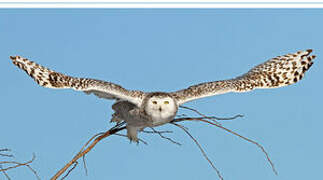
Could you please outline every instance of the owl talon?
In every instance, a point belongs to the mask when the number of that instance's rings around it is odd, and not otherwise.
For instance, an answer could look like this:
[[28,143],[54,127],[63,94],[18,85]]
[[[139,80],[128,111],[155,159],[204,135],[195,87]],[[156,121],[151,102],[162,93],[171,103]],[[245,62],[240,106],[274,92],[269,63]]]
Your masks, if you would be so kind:
[[138,146],[139,142],[139,139],[138,138],[128,137],[130,141],[130,143],[135,142]]

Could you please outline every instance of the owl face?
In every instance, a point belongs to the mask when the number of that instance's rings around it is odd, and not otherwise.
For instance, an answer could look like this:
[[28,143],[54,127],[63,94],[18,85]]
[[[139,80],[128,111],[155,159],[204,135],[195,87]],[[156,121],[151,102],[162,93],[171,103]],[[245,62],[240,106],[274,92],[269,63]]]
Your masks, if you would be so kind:
[[177,105],[173,98],[172,98],[168,96],[151,96],[147,101],[146,103],[145,110],[147,114],[148,115],[152,117],[153,122],[153,126],[156,126],[164,124],[169,122],[173,119],[177,112]]

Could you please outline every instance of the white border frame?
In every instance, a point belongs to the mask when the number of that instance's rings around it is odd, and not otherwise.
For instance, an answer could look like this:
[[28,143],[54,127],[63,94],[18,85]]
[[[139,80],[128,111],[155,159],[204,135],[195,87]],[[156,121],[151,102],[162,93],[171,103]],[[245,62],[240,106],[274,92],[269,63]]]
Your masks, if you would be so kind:
[[263,1],[255,0],[91,0],[36,0],[0,0],[0,8],[302,8],[300,9],[309,8],[323,8],[323,0],[310,0],[306,1],[302,0],[267,0]]

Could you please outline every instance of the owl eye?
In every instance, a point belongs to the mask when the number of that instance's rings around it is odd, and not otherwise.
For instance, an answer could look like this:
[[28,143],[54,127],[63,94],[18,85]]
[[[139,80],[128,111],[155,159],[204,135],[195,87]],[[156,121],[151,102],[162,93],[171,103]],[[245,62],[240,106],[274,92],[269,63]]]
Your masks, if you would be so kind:
[[164,104],[169,104],[169,101],[164,101]]
[[152,101],[153,104],[157,104],[157,101]]

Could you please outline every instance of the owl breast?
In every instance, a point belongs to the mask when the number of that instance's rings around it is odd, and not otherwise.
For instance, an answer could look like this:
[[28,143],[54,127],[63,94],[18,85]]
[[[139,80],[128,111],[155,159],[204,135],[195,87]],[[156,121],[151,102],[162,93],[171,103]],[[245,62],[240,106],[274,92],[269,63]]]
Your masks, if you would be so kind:
[[153,126],[158,126],[168,123],[173,120],[174,116],[175,118],[176,113],[167,111],[163,112],[156,111],[151,114],[152,127]]

